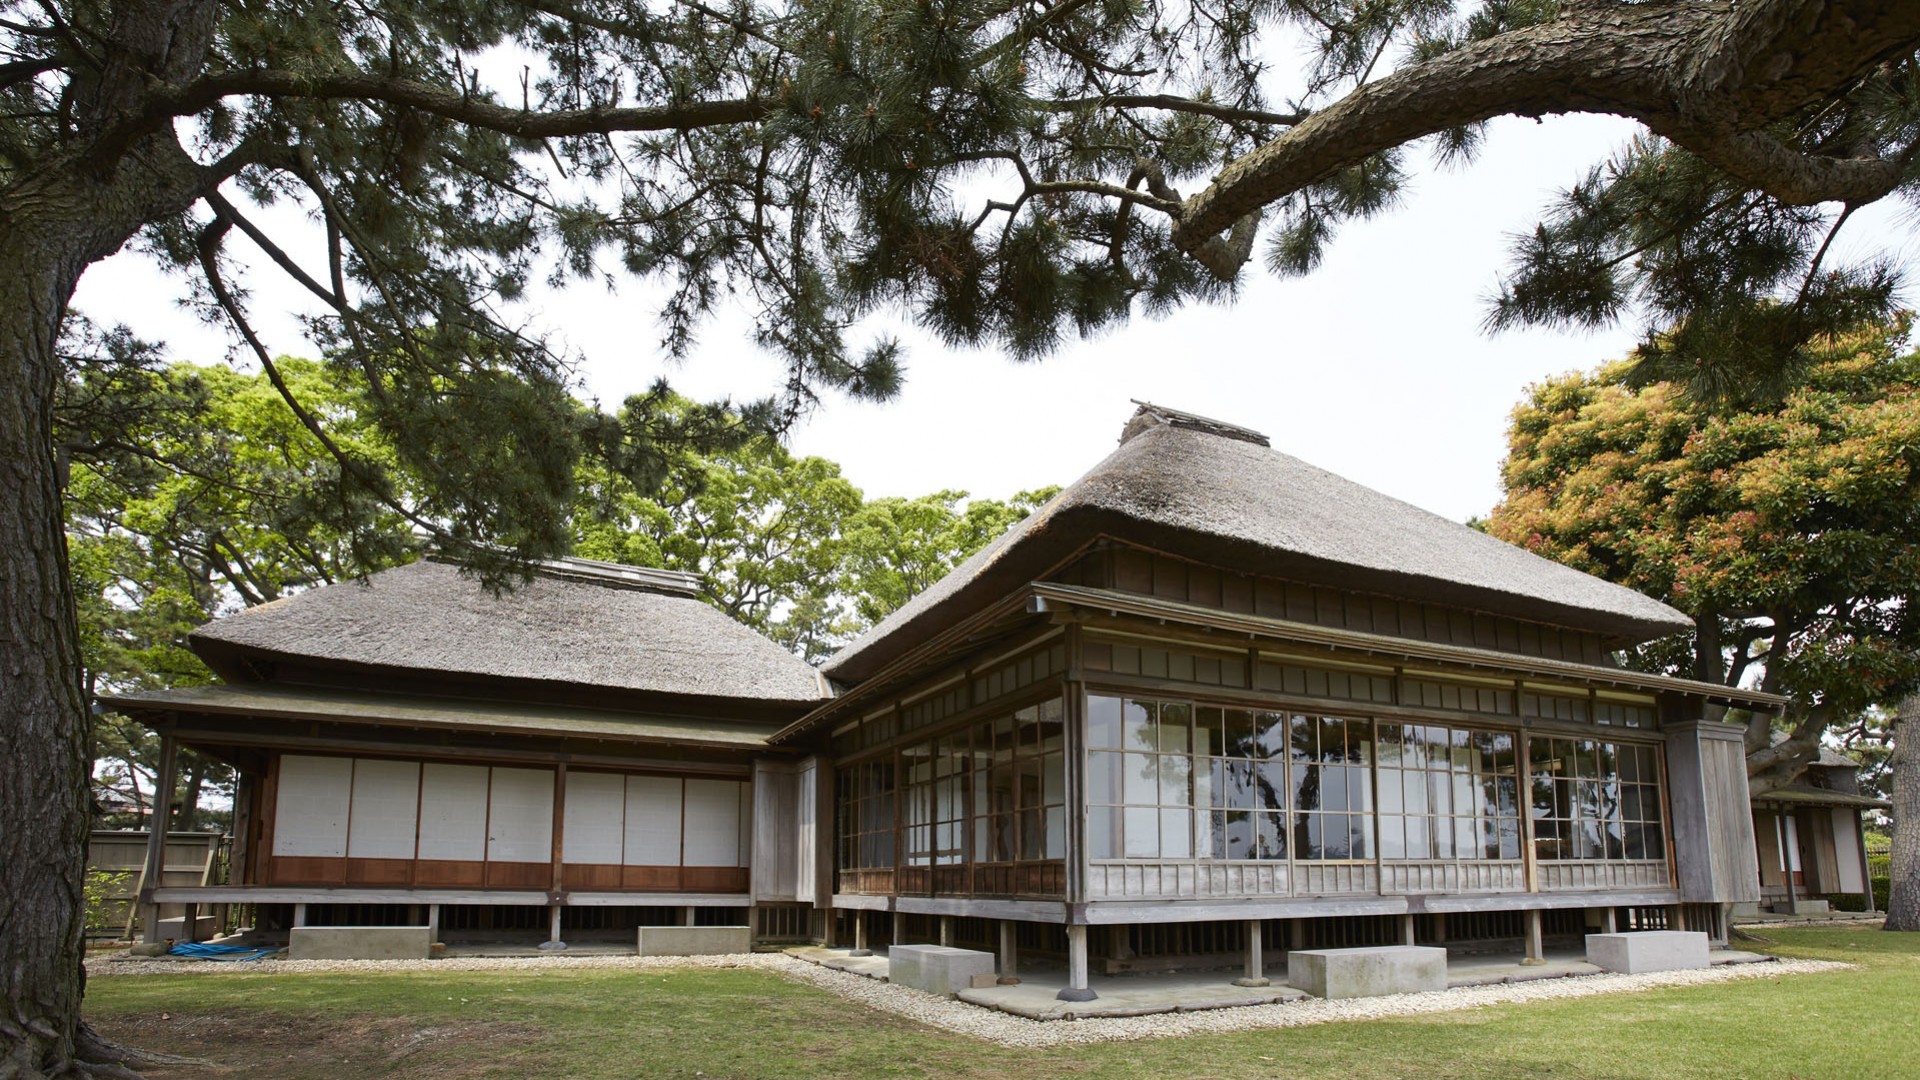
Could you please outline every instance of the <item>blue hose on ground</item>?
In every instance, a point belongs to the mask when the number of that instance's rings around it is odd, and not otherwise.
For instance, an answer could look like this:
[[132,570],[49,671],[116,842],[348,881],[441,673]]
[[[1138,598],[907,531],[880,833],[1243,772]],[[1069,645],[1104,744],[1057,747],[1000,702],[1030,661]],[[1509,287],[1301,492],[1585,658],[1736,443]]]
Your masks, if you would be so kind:
[[229,962],[257,961],[278,951],[272,948],[220,945],[205,943],[177,943],[170,950],[171,955],[193,959]]

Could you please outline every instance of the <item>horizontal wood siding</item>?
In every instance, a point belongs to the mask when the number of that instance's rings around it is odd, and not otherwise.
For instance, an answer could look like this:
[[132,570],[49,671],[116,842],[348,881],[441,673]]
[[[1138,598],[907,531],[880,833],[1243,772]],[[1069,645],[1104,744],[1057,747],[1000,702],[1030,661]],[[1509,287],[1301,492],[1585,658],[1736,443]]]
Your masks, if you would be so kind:
[[1381,866],[1382,881],[1381,892],[1387,894],[1424,894],[1442,892],[1480,893],[1526,891],[1524,862],[1515,861],[1482,860],[1462,861],[1384,861]]
[[1665,861],[1595,862],[1542,861],[1537,865],[1541,891],[1581,891],[1623,889],[1661,889],[1673,887],[1668,865]]
[[1499,616],[1234,572],[1161,554],[1117,544],[1064,567],[1053,579],[1066,583],[1108,588],[1229,611],[1353,630],[1593,664],[1607,663],[1606,643],[1598,636]]

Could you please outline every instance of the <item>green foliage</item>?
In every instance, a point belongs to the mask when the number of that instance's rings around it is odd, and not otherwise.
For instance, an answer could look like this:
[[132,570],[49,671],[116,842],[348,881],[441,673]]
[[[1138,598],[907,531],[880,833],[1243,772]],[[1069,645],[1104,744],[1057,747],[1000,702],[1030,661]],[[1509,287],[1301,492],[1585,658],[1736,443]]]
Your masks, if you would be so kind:
[[1758,673],[1763,687],[1794,698],[1793,721],[1817,729],[1894,698],[1920,680],[1920,614],[1906,601],[1920,592],[1920,354],[1901,353],[1907,321],[1816,341],[1801,381],[1779,401],[1749,408],[1706,404],[1671,382],[1637,386],[1629,364],[1553,379],[1534,387],[1513,415],[1502,502],[1489,519],[1494,536],[1663,599],[1694,617],[1701,630],[1694,641],[1657,642],[1636,657],[1645,666],[1736,684]]
[[[700,574],[708,598],[716,607],[815,662],[935,582],[947,571],[1000,534],[1058,489],[1021,493],[1008,502],[969,498],[965,492],[945,491],[915,499],[886,498],[867,501],[830,460],[795,456],[771,439],[755,438],[730,451],[706,455],[685,451],[662,463],[663,481],[647,496],[621,475],[600,468],[583,471],[573,521],[575,555]],[[657,407],[670,414],[697,407],[673,397]]]
[[125,916],[125,891],[133,875],[132,871],[112,871],[90,866],[86,872],[84,887],[85,927],[89,930],[104,930],[116,925],[116,920]]

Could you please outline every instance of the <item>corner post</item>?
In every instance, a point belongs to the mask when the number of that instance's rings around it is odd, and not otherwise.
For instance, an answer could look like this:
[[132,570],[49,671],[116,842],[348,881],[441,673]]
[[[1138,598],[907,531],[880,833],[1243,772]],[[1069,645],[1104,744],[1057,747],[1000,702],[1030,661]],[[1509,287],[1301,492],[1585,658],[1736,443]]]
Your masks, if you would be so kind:
[[999,981],[1004,984],[1018,983],[1017,923],[1009,919],[1000,919],[999,924],[999,935],[997,964]]
[[1066,927],[1068,943],[1068,986],[1055,994],[1058,1000],[1073,1002],[1094,1001],[1098,995],[1090,988],[1088,974],[1088,943],[1087,924],[1074,922]]

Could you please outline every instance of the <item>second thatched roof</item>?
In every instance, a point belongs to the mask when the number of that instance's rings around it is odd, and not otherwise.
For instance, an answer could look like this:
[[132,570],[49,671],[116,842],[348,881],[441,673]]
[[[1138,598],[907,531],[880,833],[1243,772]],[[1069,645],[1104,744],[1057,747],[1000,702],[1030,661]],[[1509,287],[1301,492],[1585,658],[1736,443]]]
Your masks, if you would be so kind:
[[192,646],[229,682],[250,678],[250,661],[306,660],[427,675],[469,676],[707,699],[731,699],[767,703],[813,703],[827,696],[827,688],[813,668],[773,642],[700,600],[691,577],[565,558],[540,566],[533,580],[497,596],[453,565],[428,559],[372,575],[365,580],[320,587],[215,620],[192,633]]
[[836,655],[823,670],[838,681],[857,682],[949,624],[1035,579],[1101,536],[1244,572],[1483,612],[1596,633],[1617,641],[1641,641],[1691,628],[1688,617],[1664,603],[1546,559],[1276,451],[1255,431],[1145,404],[1130,421],[1117,449],[1059,495]]

